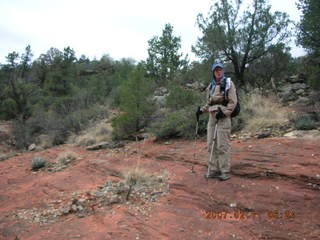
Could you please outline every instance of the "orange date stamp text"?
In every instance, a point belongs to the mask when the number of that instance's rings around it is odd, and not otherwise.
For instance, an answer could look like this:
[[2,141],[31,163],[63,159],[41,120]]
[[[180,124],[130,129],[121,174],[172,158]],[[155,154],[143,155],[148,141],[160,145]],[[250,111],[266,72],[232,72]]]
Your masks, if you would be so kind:
[[287,210],[279,211],[281,210],[260,211],[244,211],[242,210],[226,211],[203,210],[202,209],[202,213],[206,219],[227,220],[243,220],[252,219],[256,220],[265,217],[270,220],[275,219],[292,219],[296,217],[296,213],[291,210]]

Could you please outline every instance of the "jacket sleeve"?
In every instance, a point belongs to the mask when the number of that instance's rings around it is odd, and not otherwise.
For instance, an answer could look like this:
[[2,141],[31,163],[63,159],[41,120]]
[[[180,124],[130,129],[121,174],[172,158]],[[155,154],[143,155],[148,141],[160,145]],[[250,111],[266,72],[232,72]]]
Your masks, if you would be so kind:
[[228,91],[228,101],[229,99],[227,106],[223,106],[221,109],[226,116],[230,116],[237,104],[237,98],[236,89],[234,84],[231,80],[231,85],[229,90]]

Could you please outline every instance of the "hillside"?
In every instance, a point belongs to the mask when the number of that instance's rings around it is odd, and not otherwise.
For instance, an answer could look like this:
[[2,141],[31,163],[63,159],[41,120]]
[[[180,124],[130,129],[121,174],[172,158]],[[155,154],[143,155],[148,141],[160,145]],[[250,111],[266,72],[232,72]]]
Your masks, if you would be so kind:
[[[207,157],[206,142],[202,140],[194,141],[173,140],[169,142],[156,142],[152,139],[132,143],[120,148],[91,151],[71,145],[63,145],[38,152],[28,152],[0,162],[0,236],[0,240],[84,239],[88,240],[123,239],[225,239],[318,239],[320,232],[319,192],[320,188],[320,157],[319,140],[309,140],[301,138],[264,138],[266,139],[232,140],[232,178],[225,182],[204,179]],[[37,171],[31,171],[31,161],[36,156],[41,156],[51,163],[47,168]],[[122,177],[124,172],[131,172],[139,168],[142,181],[134,182],[130,191],[126,184],[129,180]],[[64,161],[64,167],[59,167],[58,160],[62,153],[74,156],[68,161]]]

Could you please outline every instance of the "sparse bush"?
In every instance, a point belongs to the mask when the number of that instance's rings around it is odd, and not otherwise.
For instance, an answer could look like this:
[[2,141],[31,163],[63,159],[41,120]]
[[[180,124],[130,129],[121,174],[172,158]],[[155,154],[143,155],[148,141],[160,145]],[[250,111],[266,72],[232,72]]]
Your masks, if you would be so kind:
[[73,152],[69,151],[65,151],[67,152],[63,152],[58,155],[57,160],[61,165],[67,165],[69,164],[77,158],[77,154]]
[[150,185],[158,180],[157,179],[157,178],[153,176],[153,175],[149,173],[144,169],[136,167],[131,169],[127,169],[121,174],[124,176],[125,182],[128,186],[146,184],[146,185]]
[[35,171],[40,169],[46,166],[46,160],[44,158],[40,157],[36,157],[32,159],[31,167],[33,171],[34,170]]
[[129,200],[130,195],[134,186],[137,185],[145,185],[149,186],[156,182],[157,180],[158,179],[143,169],[136,167],[133,169],[128,169],[122,173],[125,179],[125,183],[129,188],[126,196],[126,200]]
[[310,116],[306,115],[302,115],[302,116],[297,117],[294,122],[295,128],[298,130],[311,130],[316,128],[316,123]]
[[43,112],[35,113],[34,116],[25,121],[17,120],[13,122],[13,134],[16,142],[17,148],[26,148],[39,136],[44,134],[50,136],[53,145],[57,145],[65,143],[70,134],[74,133],[78,133],[83,130],[89,125],[94,122],[107,116],[107,112],[105,106],[95,105],[88,109],[83,109],[70,113],[66,115],[62,115],[52,112],[47,113]]
[[26,121],[24,121],[19,119],[12,122],[12,133],[15,141],[16,147],[17,148],[19,149],[26,148],[32,143],[32,137],[31,130]]

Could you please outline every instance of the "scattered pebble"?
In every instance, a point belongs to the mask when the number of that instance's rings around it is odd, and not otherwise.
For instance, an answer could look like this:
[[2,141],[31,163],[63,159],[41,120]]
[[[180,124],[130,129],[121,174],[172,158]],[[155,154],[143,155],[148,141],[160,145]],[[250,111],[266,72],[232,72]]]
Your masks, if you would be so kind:
[[230,203],[229,207],[230,206],[232,208],[233,208],[237,207],[237,203]]

